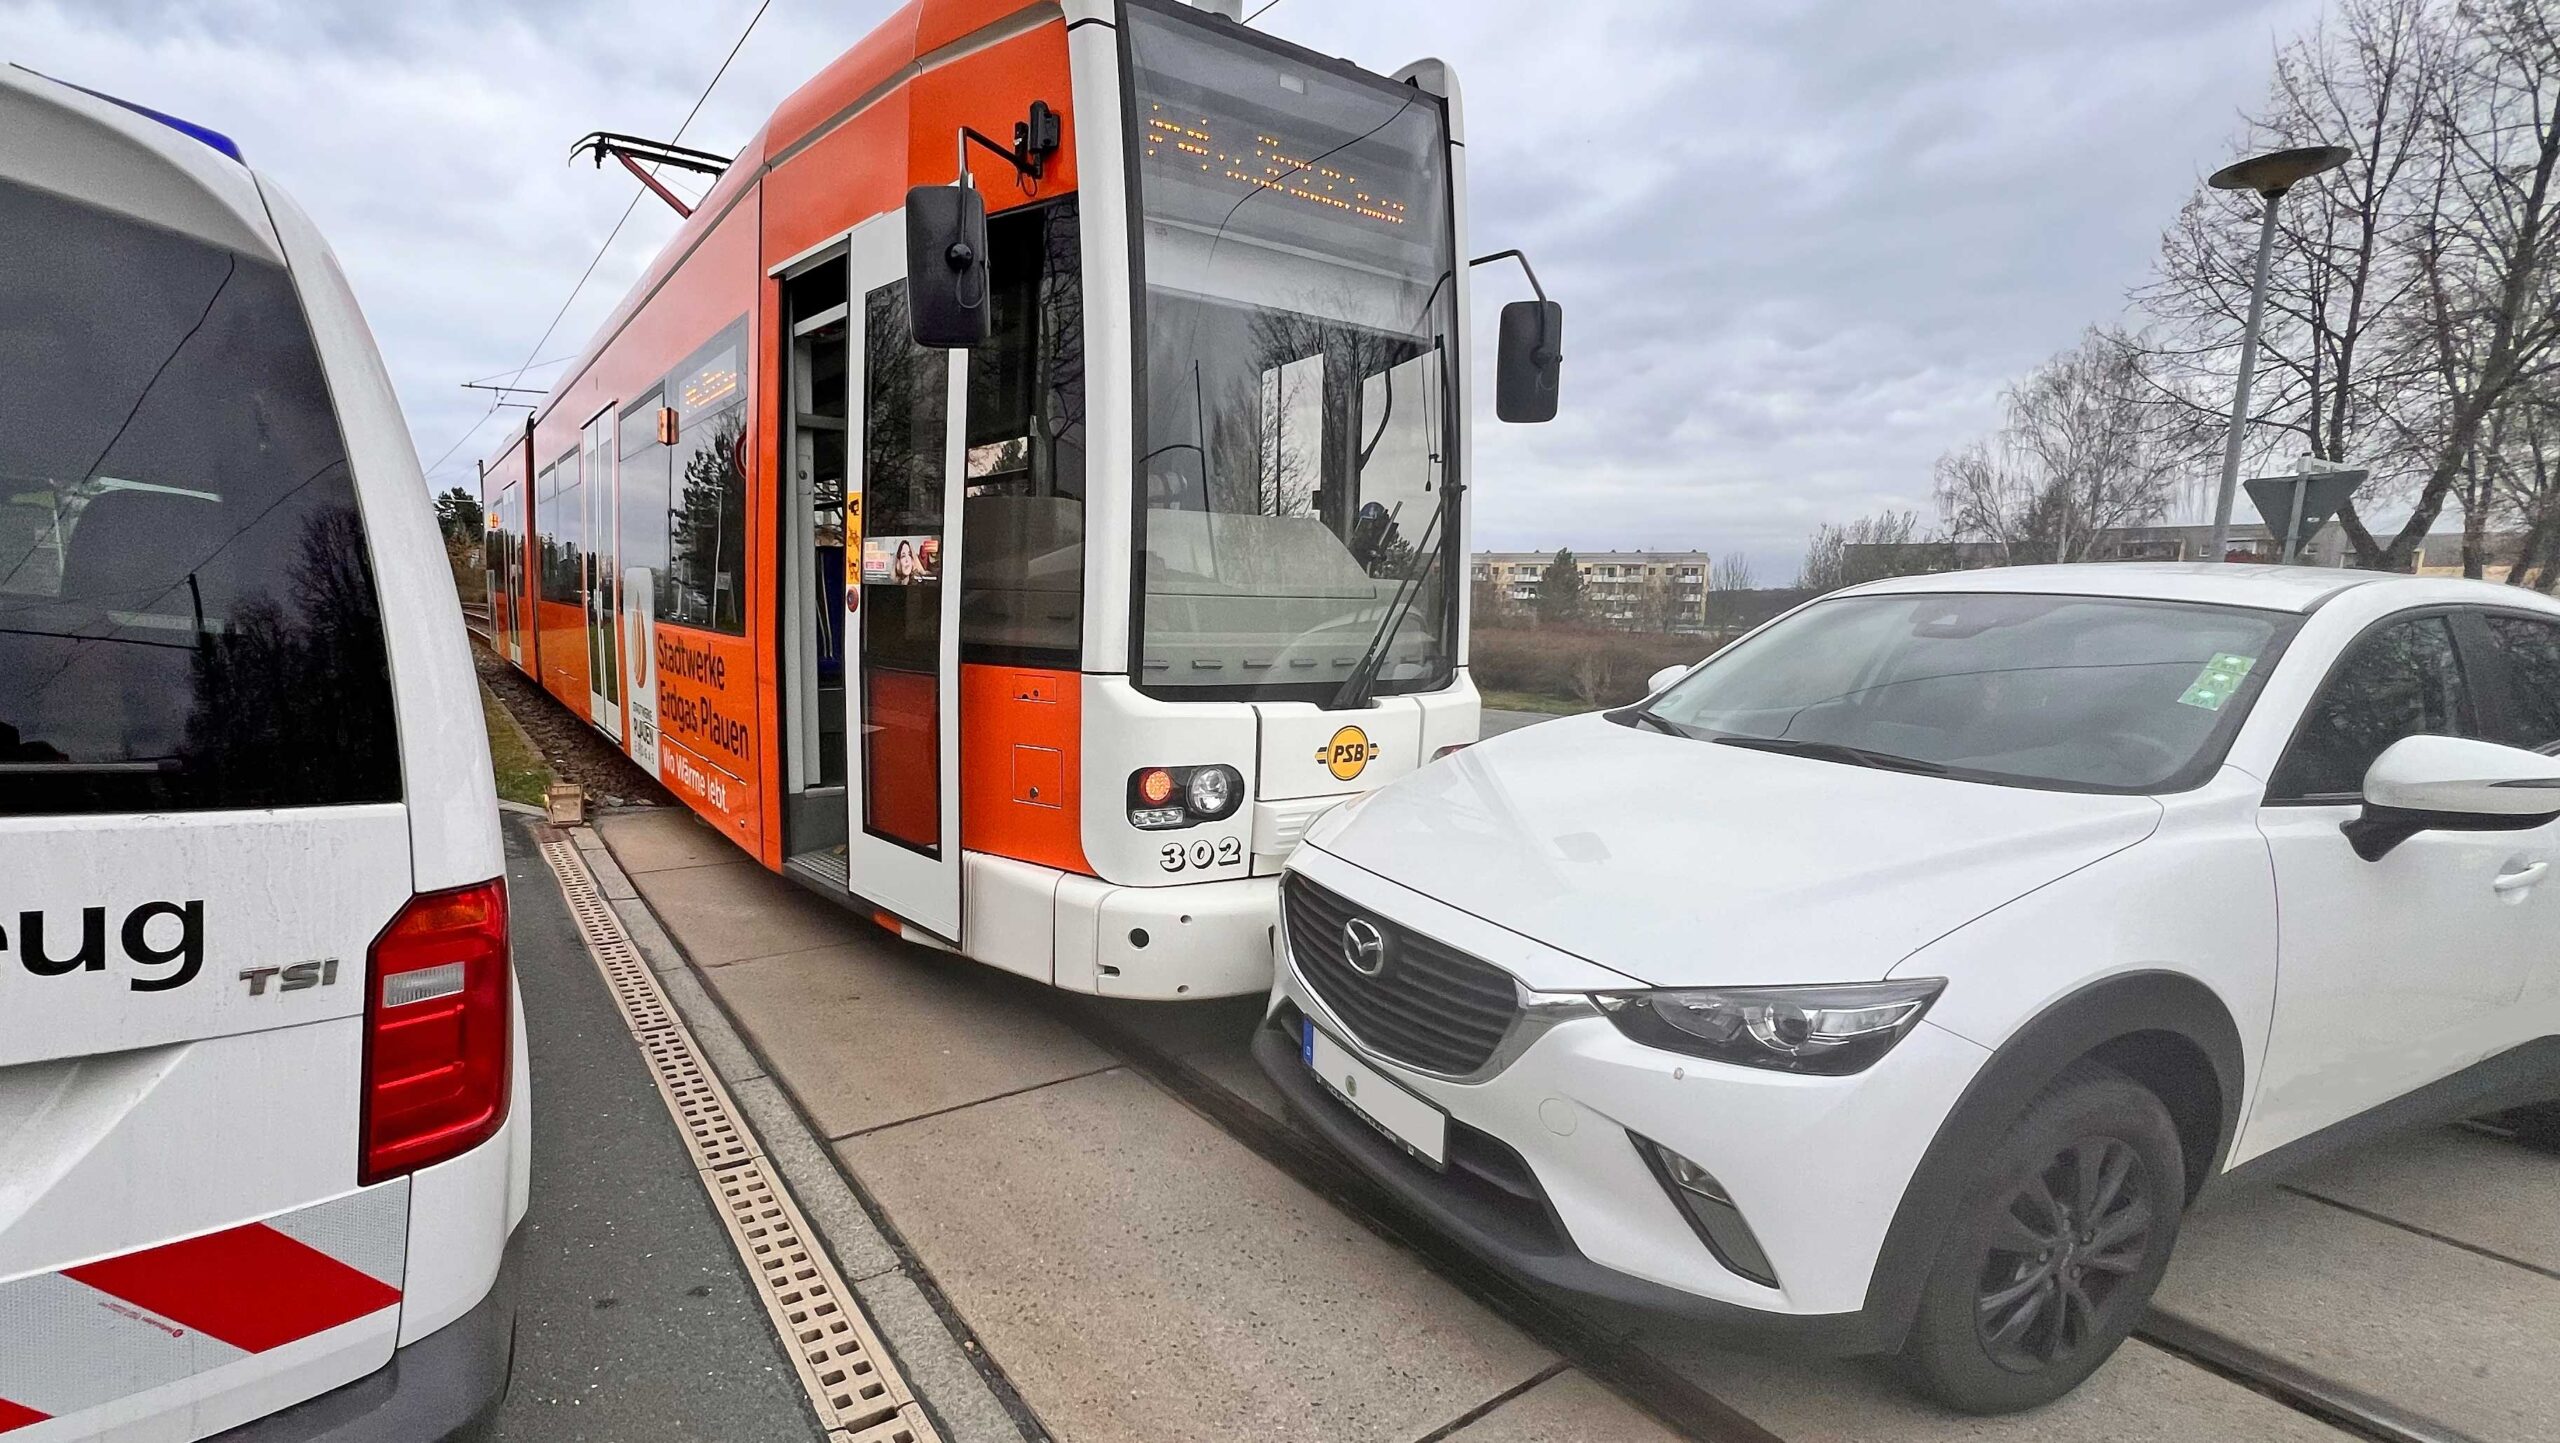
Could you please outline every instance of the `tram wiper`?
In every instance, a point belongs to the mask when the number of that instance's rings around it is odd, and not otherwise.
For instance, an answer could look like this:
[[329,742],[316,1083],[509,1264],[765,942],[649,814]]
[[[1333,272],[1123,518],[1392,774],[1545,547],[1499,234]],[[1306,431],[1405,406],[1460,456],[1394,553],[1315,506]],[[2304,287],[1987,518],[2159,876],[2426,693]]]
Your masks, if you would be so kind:
[[1437,542],[1441,521],[1457,498],[1458,486],[1444,482],[1442,498],[1425,530],[1421,550],[1426,554],[1423,563],[1398,585],[1380,629],[1328,705],[1330,711],[1366,706],[1393,640],[1445,549]]

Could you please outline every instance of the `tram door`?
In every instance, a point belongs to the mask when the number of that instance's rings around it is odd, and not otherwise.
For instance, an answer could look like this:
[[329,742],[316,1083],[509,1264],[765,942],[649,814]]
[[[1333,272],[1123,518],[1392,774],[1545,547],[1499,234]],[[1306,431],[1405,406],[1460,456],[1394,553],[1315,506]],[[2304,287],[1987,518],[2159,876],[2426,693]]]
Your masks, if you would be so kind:
[[620,744],[622,733],[620,714],[620,579],[616,562],[617,526],[613,416],[610,408],[587,423],[582,436],[584,531],[590,550],[586,562],[585,610],[591,716],[595,725]]
[[847,257],[838,252],[805,265],[784,279],[784,313],[789,327],[783,387],[785,598],[782,632],[785,715],[785,851],[813,876],[842,886],[848,823],[846,742],[848,633],[854,618],[848,607],[846,525],[850,443],[852,309],[847,300]]
[[848,886],[854,894],[955,942],[961,941],[958,760],[959,598],[963,481],[959,394],[967,353],[921,348],[913,340],[905,286],[905,217],[901,211],[868,222],[851,236],[849,306],[855,460],[844,506],[849,617],[845,698],[851,774],[848,789]]

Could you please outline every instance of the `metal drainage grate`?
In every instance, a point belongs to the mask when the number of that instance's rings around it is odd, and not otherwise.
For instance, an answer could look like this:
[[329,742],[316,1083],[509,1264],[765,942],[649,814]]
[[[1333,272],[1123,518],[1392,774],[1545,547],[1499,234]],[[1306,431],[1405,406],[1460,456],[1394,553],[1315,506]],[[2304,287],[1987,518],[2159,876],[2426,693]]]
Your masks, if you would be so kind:
[[578,927],[644,1057],[789,1356],[832,1443],[941,1443],[792,1199],[769,1170],[756,1142],[597,887],[574,845],[565,838],[541,843],[542,854],[558,878]]

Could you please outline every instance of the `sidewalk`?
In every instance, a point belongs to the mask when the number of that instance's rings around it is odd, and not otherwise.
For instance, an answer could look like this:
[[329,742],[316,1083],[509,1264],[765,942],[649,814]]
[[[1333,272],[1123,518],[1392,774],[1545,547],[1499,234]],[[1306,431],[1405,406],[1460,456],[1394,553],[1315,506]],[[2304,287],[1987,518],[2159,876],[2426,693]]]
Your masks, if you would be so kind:
[[[750,1113],[787,1101],[828,1144],[877,1217],[818,1220],[855,1289],[948,1439],[974,1441],[1046,1434],[1075,1443],[1304,1439],[1311,1443],[1597,1439],[1658,1443],[1674,1436],[1349,1219],[1056,1018],[1056,994],[984,967],[895,941],[864,921],[765,872],[684,813],[610,815],[596,824],[617,871],[589,852],[610,897],[645,900],[750,1049],[713,1060]],[[984,1352],[987,1377],[956,1380],[909,1355],[936,1340],[882,1316],[874,1295],[938,1293]],[[1178,1027],[1213,1019],[1249,1027],[1259,1008],[1173,1009]],[[649,950],[649,921],[623,905],[625,923]]]

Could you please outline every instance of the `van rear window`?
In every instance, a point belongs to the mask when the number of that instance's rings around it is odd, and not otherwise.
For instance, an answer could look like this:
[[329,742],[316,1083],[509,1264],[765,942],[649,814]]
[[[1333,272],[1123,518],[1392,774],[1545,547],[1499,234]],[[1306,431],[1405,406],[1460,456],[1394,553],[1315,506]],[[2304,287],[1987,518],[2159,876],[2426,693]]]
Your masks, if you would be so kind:
[[299,300],[282,268],[3,180],[0,187],[0,411],[0,815],[230,809],[398,800],[397,739],[379,605],[342,439]]

